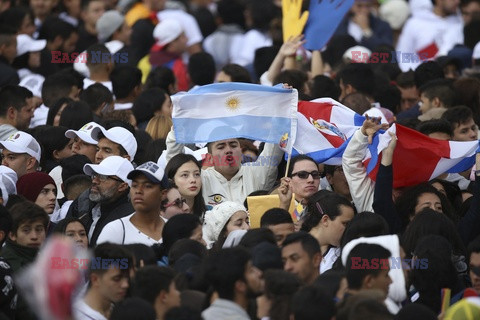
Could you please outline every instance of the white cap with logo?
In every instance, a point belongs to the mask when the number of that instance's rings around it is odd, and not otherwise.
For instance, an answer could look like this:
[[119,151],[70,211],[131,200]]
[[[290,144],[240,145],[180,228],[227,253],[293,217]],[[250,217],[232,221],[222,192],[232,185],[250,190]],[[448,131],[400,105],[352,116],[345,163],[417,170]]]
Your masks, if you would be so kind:
[[98,136],[98,132],[100,132],[102,127],[98,124],[95,122],[90,122],[86,124],[83,127],[78,130],[74,130],[70,129],[65,132],[65,136],[68,138],[74,138],[77,136],[82,140],[87,143],[92,144],[97,144],[98,142],[94,137]]
[[85,174],[91,176],[94,172],[98,174],[109,176],[115,176],[119,178],[130,185],[131,181],[126,176],[134,169],[132,164],[125,158],[118,156],[111,156],[106,158],[99,164],[86,164],[83,169]]
[[17,153],[26,153],[35,158],[39,163],[41,159],[41,148],[39,144],[34,137],[27,133],[22,131],[17,132],[12,134],[8,139],[4,141],[0,141],[0,146],[5,149],[9,150],[10,152]]
[[[107,130],[102,127],[100,127],[101,132],[105,137],[111,141],[120,145],[124,148],[130,157],[130,161],[133,161],[137,150],[137,142],[133,134],[128,130],[122,127],[114,127]],[[98,134],[95,138],[98,142]]]

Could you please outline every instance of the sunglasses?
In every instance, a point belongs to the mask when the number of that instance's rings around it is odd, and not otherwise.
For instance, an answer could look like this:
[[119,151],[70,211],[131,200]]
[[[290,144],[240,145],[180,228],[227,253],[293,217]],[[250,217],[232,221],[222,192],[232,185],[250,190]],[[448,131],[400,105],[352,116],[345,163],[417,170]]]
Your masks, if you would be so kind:
[[101,182],[104,182],[108,180],[109,179],[120,182],[124,182],[124,181],[118,178],[112,176],[102,175],[104,174],[99,174],[95,172],[93,172],[91,176],[91,179],[97,179]]
[[172,206],[175,206],[179,208],[182,208],[184,203],[186,203],[186,199],[182,199],[178,198],[173,201],[169,203],[168,203],[163,207],[168,208]]
[[292,177],[297,176],[301,179],[308,179],[309,175],[311,175],[313,179],[320,179],[321,175],[319,171],[314,171],[310,172],[304,171],[300,171],[295,173],[294,174],[293,172]]

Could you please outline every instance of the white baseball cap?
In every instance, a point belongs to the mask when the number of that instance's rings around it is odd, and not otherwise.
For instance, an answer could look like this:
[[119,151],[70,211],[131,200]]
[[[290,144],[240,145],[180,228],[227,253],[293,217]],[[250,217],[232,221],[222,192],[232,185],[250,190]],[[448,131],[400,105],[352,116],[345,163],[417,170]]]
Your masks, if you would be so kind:
[[10,168],[3,165],[0,165],[0,187],[2,194],[4,205],[6,205],[8,201],[9,195],[18,193],[17,192],[16,185],[18,178],[16,172]]
[[90,144],[95,144],[95,146],[98,142],[95,138],[101,130],[101,126],[95,122],[90,122],[86,124],[83,127],[78,130],[74,130],[70,129],[65,132],[65,136],[68,138],[74,138],[77,136],[82,140]]
[[19,131],[12,134],[8,139],[4,141],[0,141],[0,145],[3,148],[15,153],[26,153],[35,158],[39,163],[41,159],[41,148],[38,142],[31,135],[23,131]]
[[157,24],[153,32],[153,36],[156,40],[158,45],[163,47],[176,39],[184,32],[181,23],[176,20],[170,19],[166,19]]
[[17,35],[17,57],[22,55],[28,52],[38,52],[42,50],[46,47],[47,41],[43,39],[44,40],[36,40],[30,37],[29,35],[25,34],[19,34],[21,35]]
[[111,156],[106,158],[99,164],[86,164],[83,169],[85,174],[91,176],[94,172],[98,174],[109,176],[116,176],[122,180],[130,185],[131,183],[127,176],[130,172],[134,169],[132,164],[125,158],[118,156]]
[[[137,142],[133,134],[128,130],[122,127],[113,127],[107,130],[102,127],[100,127],[101,133],[109,140],[122,146],[130,157],[130,161],[133,161],[137,150]],[[98,135],[100,132],[98,132],[96,137],[94,137],[97,141],[99,140]]]
[[150,161],[148,161],[130,172],[127,177],[128,179],[132,179],[136,174],[141,173],[145,175],[150,181],[156,184],[161,184],[163,187],[164,185],[162,181],[164,177],[164,169],[157,164],[157,163]]

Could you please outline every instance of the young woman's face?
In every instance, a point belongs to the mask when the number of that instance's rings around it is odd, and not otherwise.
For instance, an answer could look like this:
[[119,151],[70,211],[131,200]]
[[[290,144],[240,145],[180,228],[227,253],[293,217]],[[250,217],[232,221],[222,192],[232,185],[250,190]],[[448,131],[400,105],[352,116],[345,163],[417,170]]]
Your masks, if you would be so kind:
[[72,221],[74,222],[69,223],[66,228],[65,231],[65,235],[73,240],[77,246],[81,247],[86,249],[88,246],[88,240],[86,231],[84,227],[81,223],[77,221]]
[[231,217],[228,222],[226,226],[226,237],[231,232],[235,230],[250,230],[249,219],[247,212],[243,211],[236,211]]
[[430,208],[438,212],[443,212],[442,204],[440,199],[436,194],[432,193],[422,193],[417,199],[417,203],[415,207],[415,214],[416,214],[425,208]]
[[180,166],[174,176],[174,182],[177,187],[181,195],[186,198],[192,198],[196,196],[200,191],[202,185],[200,173],[201,174],[199,167],[191,161]]
[[60,119],[61,115],[67,104],[66,103],[62,105],[55,116],[53,122],[53,126],[59,126]]
[[190,208],[187,204],[185,200],[176,188],[171,188],[167,193],[167,199],[168,201],[162,214],[163,218],[169,219],[174,216],[178,214],[185,213],[190,213]]

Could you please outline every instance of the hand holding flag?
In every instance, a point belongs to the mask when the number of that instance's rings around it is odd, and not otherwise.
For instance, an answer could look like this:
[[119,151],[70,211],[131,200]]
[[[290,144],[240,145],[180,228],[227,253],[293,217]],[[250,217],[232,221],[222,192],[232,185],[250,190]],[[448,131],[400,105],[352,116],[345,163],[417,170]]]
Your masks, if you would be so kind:
[[302,32],[307,21],[309,14],[308,10],[301,14],[302,0],[282,0],[282,16],[283,40],[284,42],[288,41],[292,37],[299,36]]

